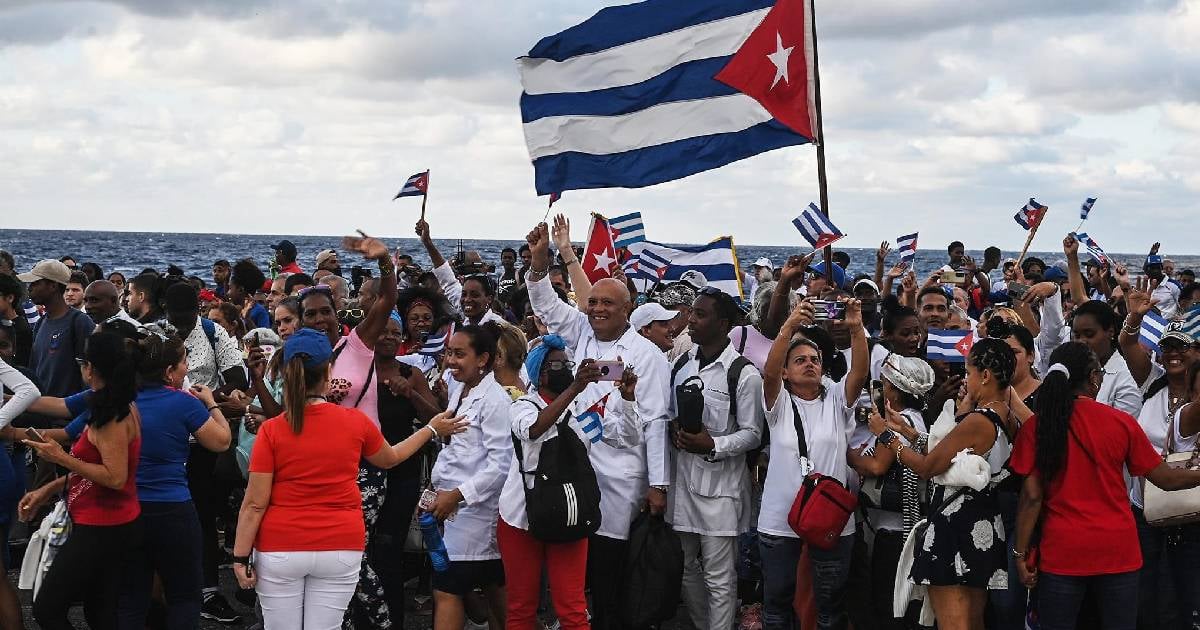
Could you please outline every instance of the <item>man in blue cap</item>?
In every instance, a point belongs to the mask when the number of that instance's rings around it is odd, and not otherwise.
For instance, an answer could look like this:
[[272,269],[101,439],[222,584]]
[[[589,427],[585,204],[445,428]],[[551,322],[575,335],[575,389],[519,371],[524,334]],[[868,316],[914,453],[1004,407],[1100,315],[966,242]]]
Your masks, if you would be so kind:
[[807,286],[807,296],[815,298],[819,298],[827,289],[845,289],[846,271],[836,263],[832,263],[832,274],[826,273],[825,261],[821,261],[813,265],[810,269],[812,275]]
[[1143,269],[1147,277],[1149,277],[1153,288],[1151,292],[1151,298],[1156,301],[1155,305],[1163,317],[1169,320],[1173,318],[1178,308],[1180,289],[1178,285],[1169,281],[1164,271],[1163,257],[1155,252],[1147,256]]

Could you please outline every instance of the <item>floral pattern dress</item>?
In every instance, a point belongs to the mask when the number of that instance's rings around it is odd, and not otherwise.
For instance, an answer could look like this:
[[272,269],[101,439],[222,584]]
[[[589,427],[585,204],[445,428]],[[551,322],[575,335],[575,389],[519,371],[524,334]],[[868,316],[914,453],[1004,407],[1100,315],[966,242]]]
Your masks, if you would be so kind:
[[[930,586],[964,586],[988,589],[1006,589],[1008,583],[1005,531],[995,498],[995,488],[1007,471],[1001,470],[988,458],[992,466],[992,480],[983,490],[977,491],[969,487],[949,487],[935,484],[927,524],[922,532],[917,532],[919,544],[915,550],[910,577],[915,584]],[[976,409],[973,413],[982,413],[997,426],[997,442],[1006,439],[999,416],[991,409]],[[954,418],[960,423],[969,413]]]

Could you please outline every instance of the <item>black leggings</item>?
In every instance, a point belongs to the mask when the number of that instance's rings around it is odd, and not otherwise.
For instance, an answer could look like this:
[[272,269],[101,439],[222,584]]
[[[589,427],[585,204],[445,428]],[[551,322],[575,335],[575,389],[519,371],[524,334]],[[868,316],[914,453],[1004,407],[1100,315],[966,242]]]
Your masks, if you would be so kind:
[[121,564],[125,556],[136,551],[142,540],[142,526],[140,518],[127,524],[111,526],[74,525],[66,542],[55,557],[33,604],[33,616],[43,630],[68,630],[74,628],[68,618],[68,611],[74,602],[82,600],[87,625],[94,630],[109,630],[116,627],[116,613],[121,580]]

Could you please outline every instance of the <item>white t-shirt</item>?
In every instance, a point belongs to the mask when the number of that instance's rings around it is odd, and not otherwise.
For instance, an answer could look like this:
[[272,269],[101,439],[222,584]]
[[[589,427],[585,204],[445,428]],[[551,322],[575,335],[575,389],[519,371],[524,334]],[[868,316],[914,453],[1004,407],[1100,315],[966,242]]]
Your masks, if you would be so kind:
[[[793,401],[800,414],[808,448],[808,458],[815,471],[837,479],[843,483],[848,481],[850,470],[846,457],[849,436],[854,427],[853,410],[847,407],[843,383],[824,379],[825,397],[807,401],[790,395],[784,386],[765,415],[770,431],[770,463],[762,498],[757,530],[770,535],[799,538],[788,523],[787,516],[804,479],[799,458],[798,441],[793,418]],[[855,530],[855,520],[850,518],[841,535],[853,534]]]
[[1156,305],[1159,311],[1164,318],[1170,320],[1175,314],[1178,309],[1178,300],[1181,294],[1180,287],[1173,282],[1164,279],[1151,293],[1151,298],[1157,301]]
[[[1168,413],[1169,407],[1169,388],[1165,387],[1144,402],[1136,419],[1156,451],[1161,453],[1166,446],[1169,423]],[[1141,478],[1132,478],[1129,487],[1129,496],[1134,505],[1142,508],[1143,500]],[[1160,365],[1153,363],[1150,375],[1146,379],[1139,393],[1146,393],[1155,381],[1166,373]]]

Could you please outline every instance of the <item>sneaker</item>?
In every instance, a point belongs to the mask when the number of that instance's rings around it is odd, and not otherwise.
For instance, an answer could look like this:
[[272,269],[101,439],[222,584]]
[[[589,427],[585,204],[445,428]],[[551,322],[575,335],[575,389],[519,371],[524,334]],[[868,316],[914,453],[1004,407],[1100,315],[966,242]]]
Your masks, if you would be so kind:
[[741,610],[741,619],[738,628],[741,630],[762,630],[762,606],[759,602],[747,606],[743,606]]
[[212,593],[206,595],[203,600],[201,614],[202,617],[208,619],[224,624],[233,624],[241,621],[241,616],[235,612],[223,595],[219,593]]

